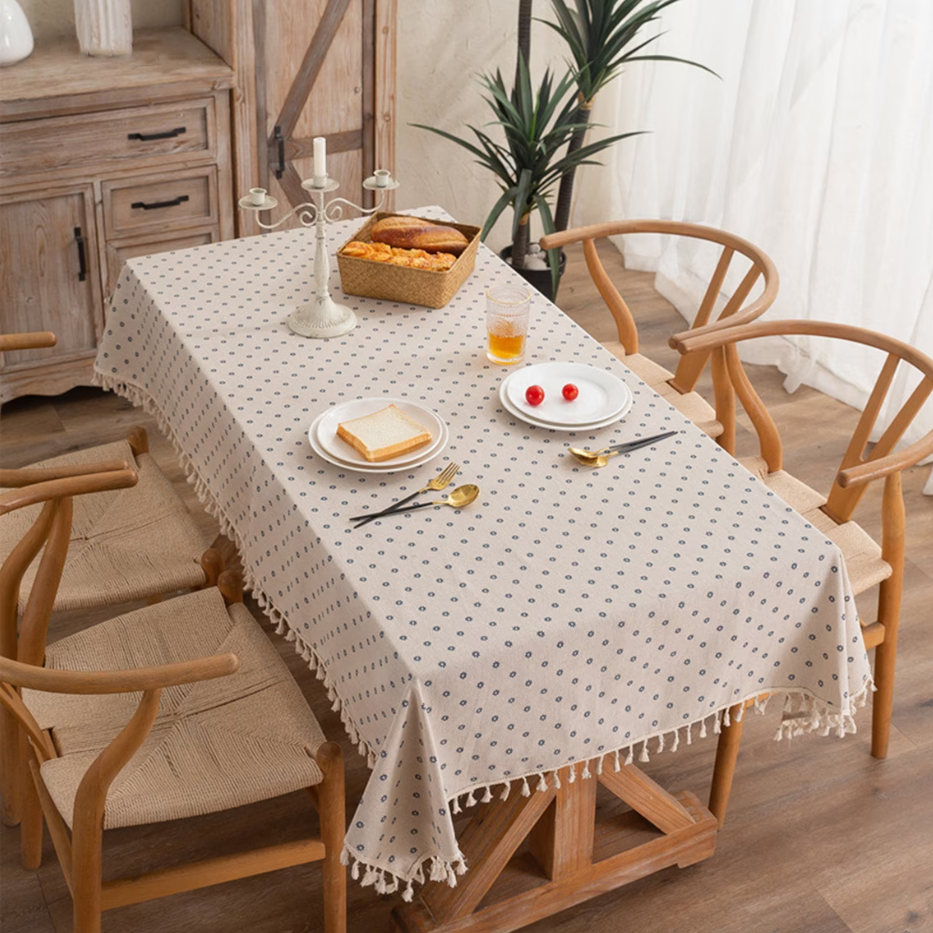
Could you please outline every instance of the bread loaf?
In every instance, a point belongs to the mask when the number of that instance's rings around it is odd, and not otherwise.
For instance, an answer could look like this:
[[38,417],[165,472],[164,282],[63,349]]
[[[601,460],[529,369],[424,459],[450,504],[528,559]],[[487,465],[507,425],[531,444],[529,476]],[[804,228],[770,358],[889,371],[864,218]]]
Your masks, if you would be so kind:
[[391,216],[377,221],[371,228],[372,241],[403,249],[421,249],[427,252],[442,252],[458,255],[464,251],[469,243],[468,239],[459,231],[452,227],[431,223],[415,218],[400,216]]
[[448,253],[430,253],[420,249],[404,249],[391,247],[384,243],[366,243],[359,241],[351,241],[341,251],[343,255],[385,263],[432,271],[445,272],[453,266],[458,257]]
[[432,440],[432,433],[391,403],[386,408],[362,417],[338,424],[337,435],[356,450],[369,462],[381,462],[426,445]]

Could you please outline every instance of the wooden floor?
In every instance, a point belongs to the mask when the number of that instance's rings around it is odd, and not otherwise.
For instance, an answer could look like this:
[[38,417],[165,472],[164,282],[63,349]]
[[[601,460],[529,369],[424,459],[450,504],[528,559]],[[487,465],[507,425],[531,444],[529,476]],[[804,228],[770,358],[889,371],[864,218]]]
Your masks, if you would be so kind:
[[[527,928],[528,933],[859,933],[933,933],[933,498],[920,495],[927,469],[906,475],[909,559],[890,757],[882,763],[869,757],[868,710],[859,716],[859,734],[843,739],[812,737],[774,743],[778,706],[748,721],[729,815],[713,858],[685,870],[670,869]],[[240,933],[309,933],[320,930],[320,882],[314,865],[105,913],[104,933]],[[89,388],[51,399],[20,399],[4,407],[0,421],[0,464],[18,466],[58,453],[119,438],[136,422],[147,425],[155,455],[208,528],[212,524],[181,477],[172,451],[151,421],[122,400]],[[179,861],[198,851],[207,854],[238,848],[242,841],[280,840],[312,823],[300,794],[254,810],[154,828],[115,831],[105,838],[106,871],[122,874]],[[786,467],[811,484],[826,489],[854,416],[850,409],[805,388],[786,396],[778,373],[757,369],[768,389],[762,393],[793,444],[786,456]],[[41,870],[27,873],[18,866],[18,832],[2,827],[0,928],[6,933],[63,933],[70,929],[70,899],[49,841]],[[652,290],[649,276],[623,272],[617,260],[609,262],[640,320],[644,352],[663,363],[675,359],[665,340],[681,320]],[[668,789],[706,793],[715,749],[713,739],[654,757],[645,770]],[[577,253],[572,252],[558,302],[600,340],[614,336]],[[350,883],[350,933],[381,933],[390,929],[389,912],[396,900]],[[317,682],[286,642],[271,633],[330,737],[343,739],[341,725]],[[348,763],[348,805],[350,814],[368,776],[364,763],[344,739]],[[877,491],[871,492],[857,517],[877,535]],[[53,639],[89,622],[86,616],[55,621]]]

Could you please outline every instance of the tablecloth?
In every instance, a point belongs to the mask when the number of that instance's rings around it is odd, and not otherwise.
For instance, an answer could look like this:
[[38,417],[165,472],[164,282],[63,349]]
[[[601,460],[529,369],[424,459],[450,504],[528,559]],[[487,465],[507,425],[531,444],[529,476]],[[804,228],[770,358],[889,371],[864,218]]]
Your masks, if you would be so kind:
[[[504,411],[496,393],[508,370],[485,357],[483,293],[491,284],[516,280],[512,270],[483,246],[471,277],[447,306],[438,310],[342,295],[334,279],[333,294],[356,310],[360,326],[340,339],[309,340],[289,332],[284,319],[313,289],[313,234],[299,230],[129,260],[117,285],[96,364],[97,380],[152,412],[174,444],[199,497],[241,549],[249,588],[320,677],[373,772],[348,832],[345,853],[355,876],[386,891],[430,878],[451,880],[464,868],[451,815],[494,794],[529,793],[557,780],[578,780],[718,729],[730,706],[763,693],[786,693],[792,714],[781,730],[854,731],[853,713],[872,685],[852,595],[839,550],[540,295],[533,299],[528,363],[556,360],[590,363],[622,378],[635,396],[631,413],[611,428],[569,434],[526,425]],[[368,396],[402,397],[434,409],[451,427],[444,459],[409,473],[368,475],[338,468],[313,454],[306,433],[316,415],[337,403]],[[482,496],[469,510],[425,510],[352,529],[346,517],[387,503],[424,485],[447,458],[463,465],[458,481],[478,483]],[[568,443],[601,445],[675,429],[679,436],[590,471],[564,453]],[[348,221],[328,227],[328,248],[333,253],[362,222]],[[420,208],[416,213],[444,218],[439,208]]]

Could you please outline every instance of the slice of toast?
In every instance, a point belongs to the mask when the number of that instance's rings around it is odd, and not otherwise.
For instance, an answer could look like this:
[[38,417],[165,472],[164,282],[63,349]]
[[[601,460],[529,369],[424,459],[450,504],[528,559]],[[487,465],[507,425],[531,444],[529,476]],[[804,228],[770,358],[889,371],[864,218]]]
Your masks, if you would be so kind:
[[368,462],[381,462],[424,446],[432,441],[433,434],[394,405],[390,404],[385,408],[365,416],[338,424],[336,435],[357,450]]

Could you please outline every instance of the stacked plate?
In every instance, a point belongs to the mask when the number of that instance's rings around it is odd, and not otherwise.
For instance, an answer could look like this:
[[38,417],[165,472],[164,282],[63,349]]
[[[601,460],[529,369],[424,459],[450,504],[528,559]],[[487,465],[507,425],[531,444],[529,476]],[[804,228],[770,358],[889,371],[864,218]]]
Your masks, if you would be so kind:
[[[449,430],[445,422],[433,411],[415,403],[403,399],[379,397],[354,400],[329,408],[315,419],[310,426],[308,435],[313,452],[333,465],[363,473],[385,473],[412,469],[427,463],[441,453],[449,441]],[[432,440],[430,444],[394,458],[376,463],[368,461],[351,446],[337,436],[337,428],[340,423],[370,414],[386,407],[391,403],[430,431]]]
[[[624,417],[631,409],[633,397],[626,384],[610,373],[587,364],[575,363],[550,362],[525,367],[509,375],[501,384],[499,393],[501,402],[506,411],[529,424],[553,430],[572,431],[584,431],[609,426]],[[531,405],[526,398],[526,390],[533,385],[542,386],[546,398],[538,405]],[[562,390],[567,383],[575,385],[579,391],[577,397],[570,402],[563,397]]]

